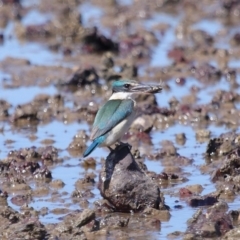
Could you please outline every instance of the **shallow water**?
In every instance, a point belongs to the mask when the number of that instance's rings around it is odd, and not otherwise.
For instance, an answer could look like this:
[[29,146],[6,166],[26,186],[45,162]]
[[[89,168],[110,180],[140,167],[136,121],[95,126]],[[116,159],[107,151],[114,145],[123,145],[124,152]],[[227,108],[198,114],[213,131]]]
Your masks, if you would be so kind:
[[[65,202],[50,202],[50,195],[35,199],[29,204],[37,210],[47,206],[49,209],[49,214],[40,218],[43,223],[52,223],[60,221],[59,218],[65,215],[56,215],[50,212],[55,208],[61,208],[65,206],[71,210],[80,209],[79,204],[73,204],[70,195],[75,188],[74,184],[78,178],[85,176],[86,170],[81,167],[80,163],[83,158],[70,156],[66,149],[74,136],[79,130],[85,130],[89,133],[91,126],[83,122],[77,123],[64,124],[56,120],[46,125],[38,125],[34,130],[27,126],[26,129],[12,129],[8,122],[0,123],[0,128],[5,129],[0,135],[0,145],[3,146],[0,151],[0,158],[3,159],[11,149],[16,149],[34,146],[42,146],[41,141],[47,138],[54,140],[54,147],[61,149],[61,157],[66,157],[62,165],[50,168],[52,172],[53,179],[60,179],[66,184],[59,192],[68,192],[63,198]],[[167,126],[163,131],[152,131],[151,136],[154,149],[160,148],[160,143],[162,139],[173,141],[175,146],[177,146],[179,154],[188,158],[193,159],[193,165],[181,168],[184,172],[189,173],[187,182],[174,184],[168,189],[161,189],[164,193],[166,204],[170,206],[171,210],[171,217],[169,221],[161,223],[161,231],[152,235],[160,239],[164,239],[170,233],[174,231],[185,231],[187,220],[195,213],[196,209],[187,205],[186,201],[180,200],[176,195],[179,189],[188,185],[201,184],[204,188],[202,195],[210,193],[215,190],[214,184],[210,180],[210,176],[202,174],[198,167],[205,164],[204,154],[206,150],[207,142],[200,143],[196,140],[194,128],[189,125],[185,126],[178,123],[172,126]],[[51,52],[44,44],[32,42],[20,42],[14,35],[11,39],[7,39],[0,47],[0,61],[7,57],[12,57],[28,59],[32,64],[41,65],[57,65],[61,60],[61,54]],[[206,104],[210,102],[213,94],[216,90],[229,90],[229,83],[223,78],[216,84],[206,87],[193,78],[187,78],[185,86],[180,86],[176,84],[175,79],[170,80],[168,83],[171,89],[169,92],[165,91],[157,95],[157,101],[160,107],[167,107],[169,101],[173,96],[180,100],[183,97],[190,94],[190,90],[192,86],[197,86],[201,89],[197,94],[198,104]],[[175,16],[168,14],[156,13],[151,19],[145,21],[145,26],[149,28],[156,23],[169,23],[170,27],[154,50],[150,63],[150,67],[161,67],[170,65],[173,61],[167,56],[168,51],[176,41],[175,30],[182,16]],[[53,95],[59,91],[53,86],[41,88],[37,86],[22,87],[14,89],[5,89],[1,83],[0,88],[0,99],[4,99],[12,104],[11,112],[18,104],[23,104],[32,101],[37,94],[46,94]],[[79,11],[83,14],[83,22],[85,26],[93,26],[99,23],[99,19],[103,13],[100,8],[87,2],[83,4],[79,7]],[[222,26],[218,21],[212,20],[202,20],[192,26],[196,29],[204,30],[213,35],[220,31]],[[34,20],[34,24],[41,24],[51,18],[51,15],[45,15],[34,9],[22,19],[24,24],[30,23]],[[100,160],[108,155],[108,150],[104,149],[98,149],[90,155],[98,161],[96,168],[98,171],[101,167]],[[145,163],[150,171],[154,171],[160,173],[164,168],[159,161],[153,161],[146,159]],[[218,127],[211,124],[208,128],[211,132],[211,137],[215,137],[230,130],[225,127]],[[186,142],[184,146],[178,145],[175,139],[175,134],[184,132],[187,137]],[[90,205],[96,200],[101,198],[98,189],[95,187],[92,191],[95,196],[89,200]],[[13,23],[10,23],[4,31],[7,36],[13,33]],[[228,63],[230,67],[240,67],[240,60],[232,60]],[[237,198],[234,202],[229,204],[231,209],[239,209],[240,205]],[[9,77],[6,73],[0,72],[0,82]],[[39,3],[37,2],[23,1],[25,7]],[[183,207],[182,209],[174,209],[177,199]],[[30,140],[29,135],[33,134],[37,136],[37,140]],[[12,204],[9,199],[8,203],[15,209],[20,210],[17,206]],[[126,0],[121,3],[125,5],[131,4],[131,1]],[[14,140],[12,144],[5,144],[8,139]],[[239,74],[236,79],[239,83]],[[170,191],[176,194],[169,194]]]

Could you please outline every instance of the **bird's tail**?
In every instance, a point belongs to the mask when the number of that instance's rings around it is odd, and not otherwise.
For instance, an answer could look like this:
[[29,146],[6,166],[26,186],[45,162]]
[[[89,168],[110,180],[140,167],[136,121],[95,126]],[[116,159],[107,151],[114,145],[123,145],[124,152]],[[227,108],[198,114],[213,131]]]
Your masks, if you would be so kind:
[[91,153],[97,146],[103,142],[103,139],[101,138],[96,138],[92,143],[85,151],[83,155],[84,158],[88,156],[90,153],[91,155]]

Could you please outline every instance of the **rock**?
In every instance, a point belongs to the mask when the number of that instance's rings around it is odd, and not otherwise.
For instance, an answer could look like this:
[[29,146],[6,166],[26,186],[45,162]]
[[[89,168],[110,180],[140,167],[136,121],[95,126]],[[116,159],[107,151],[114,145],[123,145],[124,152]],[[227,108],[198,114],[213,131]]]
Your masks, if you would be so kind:
[[209,138],[211,133],[210,130],[204,129],[200,129],[196,130],[196,137],[199,138]]
[[4,192],[0,190],[0,206],[7,206],[8,205],[7,200],[8,196],[7,192]]
[[47,232],[43,224],[39,222],[38,218],[36,216],[32,215],[33,211],[28,211],[27,210],[28,214],[24,213],[21,214],[14,210],[10,207],[1,207],[0,212],[0,219],[1,223],[0,230],[0,238],[3,239],[34,239],[38,240],[45,239],[47,235]]
[[147,207],[142,213],[143,216],[148,217],[154,218],[159,220],[162,221],[169,221],[169,220],[171,216],[169,211],[167,210],[160,210],[149,207]]
[[12,204],[14,204],[18,206],[21,206],[25,204],[29,204],[32,200],[32,199],[31,195],[27,194],[25,195],[17,195],[12,197],[11,200]]
[[179,133],[175,135],[176,141],[179,145],[184,145],[186,142],[186,137],[185,133]]
[[213,37],[211,36],[206,32],[202,30],[192,30],[191,35],[190,33],[191,38],[195,45],[196,43],[197,47],[199,45],[211,45],[214,41]]
[[153,126],[153,118],[151,116],[147,115],[142,115],[135,119],[135,120],[131,126],[131,129],[136,130],[142,132],[150,132]]
[[95,169],[96,165],[96,160],[94,158],[90,157],[88,158],[87,158],[81,162],[82,167],[86,169],[90,168]]
[[74,137],[72,141],[69,145],[68,147],[68,151],[71,153],[74,152],[80,154],[82,154],[84,149],[86,148],[86,143],[88,138],[85,131],[83,130],[82,130],[78,132]]
[[3,121],[1,120],[6,120],[9,116],[9,109],[11,106],[6,100],[2,99],[0,99],[0,120]]
[[53,232],[52,234],[56,236],[61,239],[87,239],[84,234],[86,233],[94,231],[99,230],[99,221],[95,220],[95,213],[94,211],[89,209],[85,209],[82,213],[78,210],[74,212],[72,212],[63,218],[65,219],[59,223],[54,227]]
[[94,219],[95,219],[95,213],[94,211],[89,209],[85,209],[77,219],[75,220],[74,227],[80,227],[86,224]]
[[70,76],[69,76],[67,81],[66,82],[61,84],[63,86],[67,86],[74,90],[75,88],[82,87],[86,85],[94,84],[98,84],[99,78],[99,77],[94,67],[87,67],[85,68],[80,68],[76,71]]
[[233,132],[228,132],[224,134],[221,134],[219,137],[210,139],[207,146],[206,153],[206,160],[209,161],[218,160],[222,158],[219,158],[225,155],[230,154],[230,152],[234,150],[240,146],[239,141],[239,135]]
[[193,193],[198,194],[202,192],[203,190],[203,186],[199,184],[193,184],[195,185],[190,185],[185,187]]
[[75,184],[77,190],[84,188],[87,188],[94,185],[95,183],[95,174],[91,173],[87,173],[84,177],[85,178],[78,179]]
[[229,240],[240,239],[240,227],[238,227],[236,228],[231,230],[227,232],[223,238],[221,239]]
[[158,187],[140,168],[136,162],[131,154],[128,146],[121,145],[116,147],[116,149],[110,153],[106,160],[105,164],[102,168],[100,173],[99,182],[99,187],[101,195],[106,199],[114,206],[116,211],[126,212],[133,211],[140,211],[148,207],[159,209],[159,204],[163,201],[160,197],[160,191]]
[[217,197],[213,196],[211,196],[205,195],[207,196],[199,197],[197,196],[190,199],[189,201],[189,205],[192,207],[197,207],[201,206],[212,205],[216,203],[217,201],[218,203]]
[[63,208],[55,208],[50,211],[52,214],[58,215],[61,215],[69,213],[69,209]]
[[47,169],[47,167],[40,167],[42,168],[38,168],[33,174],[35,179],[38,180],[49,181],[53,178],[52,177],[50,170]]
[[50,181],[50,185],[52,188],[59,189],[63,188],[65,186],[64,182],[60,179],[57,179],[53,180],[51,183]]
[[182,238],[183,237],[183,233],[179,231],[175,231],[171,233],[170,233],[167,235],[168,239],[176,239],[181,237]]
[[[207,238],[222,237],[226,232],[230,231],[233,227],[233,223],[232,218],[230,214],[226,214],[226,207],[223,207],[221,203],[217,203],[211,207],[208,208],[206,213],[201,209],[198,210],[194,215],[188,222],[188,226],[184,239],[198,239]],[[190,236],[191,234],[191,237],[187,237],[188,235]]]
[[12,122],[17,125],[18,123],[21,127],[22,126],[26,124],[31,121],[39,122],[38,121],[37,115],[38,109],[36,107],[30,104],[27,104],[23,105],[18,105],[12,117]]
[[138,73],[138,68],[134,63],[130,62],[124,62],[124,63],[121,67],[120,71],[122,78],[133,79],[137,77]]
[[173,142],[166,140],[162,140],[164,141],[161,141],[162,149],[159,151],[158,155],[163,157],[176,156],[178,155],[177,150],[173,143]]
[[179,192],[180,198],[183,198],[192,196],[192,191],[187,188],[180,188]]
[[122,217],[118,215],[110,214],[108,214],[108,215],[101,219],[100,222],[100,230],[101,228],[110,227],[111,229],[114,228],[125,227],[127,226],[129,221],[129,217]]
[[83,49],[89,53],[100,53],[108,51],[118,52],[118,43],[116,43],[110,39],[101,34],[98,33],[98,31],[97,27],[94,27],[91,32],[87,33],[83,38],[83,45],[84,43]]
[[219,81],[220,77],[221,77],[222,73],[220,70],[209,64],[206,63],[199,66],[192,68],[192,72],[195,73],[195,77],[199,80],[203,82],[214,82]]
[[227,181],[237,183],[235,184],[239,184],[238,178],[239,174],[238,169],[240,165],[240,147],[236,147],[235,149],[228,153],[217,169],[216,168],[214,172],[212,175],[212,180],[215,181],[221,179],[223,179],[222,180],[228,176],[231,177],[227,179]]

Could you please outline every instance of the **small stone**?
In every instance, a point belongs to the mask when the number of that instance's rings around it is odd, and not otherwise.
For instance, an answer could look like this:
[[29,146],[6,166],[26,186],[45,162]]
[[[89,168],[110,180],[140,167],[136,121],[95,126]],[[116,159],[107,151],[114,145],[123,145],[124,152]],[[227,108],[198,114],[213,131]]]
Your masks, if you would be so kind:
[[89,209],[85,209],[75,221],[74,226],[74,227],[78,227],[80,228],[82,226],[95,219],[95,213],[94,211]]
[[209,138],[211,134],[210,130],[204,129],[199,129],[201,130],[197,130],[196,133],[196,137],[201,138]]
[[52,180],[54,181],[50,182],[50,185],[52,188],[59,189],[63,188],[65,185],[63,181],[59,179],[55,179],[57,180]]

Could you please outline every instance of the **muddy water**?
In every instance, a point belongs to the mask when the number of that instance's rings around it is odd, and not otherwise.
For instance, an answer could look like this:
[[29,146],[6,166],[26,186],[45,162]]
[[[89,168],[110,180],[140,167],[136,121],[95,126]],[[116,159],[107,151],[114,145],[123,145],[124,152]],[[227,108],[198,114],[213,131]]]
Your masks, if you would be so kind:
[[[91,156],[97,161],[96,168],[84,169],[81,164],[83,160],[81,155],[73,156],[66,150],[72,139],[79,130],[85,130],[89,135],[91,127],[86,121],[82,120],[72,122],[55,120],[45,123],[39,123],[36,127],[30,124],[20,128],[14,126],[8,121],[0,121],[0,146],[0,159],[5,159],[9,151],[34,146],[45,146],[44,139],[51,139],[54,147],[60,149],[59,156],[64,162],[49,167],[52,174],[53,179],[61,179],[65,185],[58,192],[60,197],[53,201],[52,194],[36,197],[29,203],[36,211],[48,206],[48,214],[39,217],[42,223],[58,223],[66,213],[55,214],[53,210],[57,208],[66,208],[70,211],[83,208],[77,203],[72,203],[71,194],[75,188],[75,183],[79,178],[83,178],[87,171],[98,174],[101,168],[102,160],[107,157],[108,153],[107,149],[96,149]],[[166,186],[162,186],[161,190],[164,194],[166,204],[170,207],[171,219],[161,222],[161,231],[153,230],[150,234],[153,239],[165,239],[169,233],[176,231],[185,231],[187,227],[187,220],[196,212],[197,208],[190,207],[184,199],[179,198],[179,189],[190,185],[201,184],[203,188],[201,196],[216,191],[215,185],[211,180],[210,174],[201,172],[201,167],[206,164],[204,155],[206,151],[209,138],[199,141],[196,137],[196,127],[194,122],[189,122],[186,118],[186,122],[182,121],[170,124],[166,121],[161,124],[161,129],[153,128],[150,134],[152,143],[151,149],[153,153],[161,149],[161,140],[168,140],[173,142],[179,155],[192,159],[192,163],[186,166],[181,166],[181,170],[184,174],[185,181],[170,183]],[[12,19],[2,31],[5,37],[4,43],[0,47],[0,61],[4,61],[7,57],[28,59],[32,65],[45,66],[64,66],[73,67],[79,64],[76,58],[68,59],[59,51],[51,51],[44,41],[21,40],[15,35],[14,23]],[[169,25],[162,35],[158,30],[156,36],[161,39],[158,44],[152,47],[151,59],[145,63],[141,63],[139,68],[140,78],[147,75],[145,69],[163,69],[173,64],[173,60],[169,56],[169,52],[177,42],[185,41],[176,38],[176,29],[184,16],[180,13],[169,14],[164,12],[155,12],[148,18],[142,20],[146,29],[151,30],[156,24]],[[176,84],[176,75],[166,81],[169,88],[155,97],[160,108],[168,108],[170,99],[174,97],[181,102],[183,98],[191,94],[191,89],[196,86],[200,89],[196,94],[196,104],[202,105],[210,103],[215,92],[221,90],[230,91],[230,83],[222,76],[219,81],[209,84],[200,81],[192,76],[187,76],[185,85]],[[38,94],[45,94],[52,96],[59,94],[59,90],[54,83],[44,87],[32,84],[8,88],[4,87],[6,83],[11,82],[11,72],[0,71],[0,98],[11,104],[9,115],[13,114],[15,108],[20,104],[30,103]],[[92,1],[79,4],[78,10],[82,15],[82,24],[87,27],[97,26],[102,28],[101,32],[109,36],[111,35],[107,26],[102,25],[100,21],[105,10]],[[52,14],[41,12],[38,8],[41,1],[22,1],[23,6],[30,9],[21,21],[23,25],[36,24],[43,24],[52,19]],[[205,20],[204,17],[197,20],[191,27],[195,30],[202,30],[213,36],[223,30],[223,24],[219,21],[212,19]],[[211,137],[216,137],[233,129],[224,125],[218,125],[214,122],[203,127],[211,131]],[[165,162],[153,160],[146,157],[144,162],[149,170],[160,174],[166,166]],[[95,185],[91,190],[93,197],[88,199],[89,203],[88,208],[93,207],[93,203],[101,198],[99,191]],[[69,108],[76,109],[70,92],[60,92],[66,99],[64,106]],[[214,46],[218,48],[231,49],[227,38],[215,42]],[[186,133],[186,141],[183,145],[176,142],[176,134]],[[235,68],[240,66],[239,59],[233,58],[228,63],[228,67]],[[237,197],[229,205],[230,209],[240,209],[239,198]],[[9,206],[19,211],[20,207],[12,204],[11,199],[16,193],[9,193],[8,202]],[[119,1],[122,6],[130,6],[133,1]],[[214,66],[218,65],[215,60],[208,61]],[[182,209],[177,209],[174,205],[182,205]],[[36,188],[35,183],[31,183],[31,189]],[[238,126],[234,126],[235,131],[239,131]],[[234,90],[239,94],[239,87]],[[237,82],[239,82],[239,76],[237,72]],[[152,78],[150,82],[158,82]],[[100,102],[104,99],[99,96]]]

